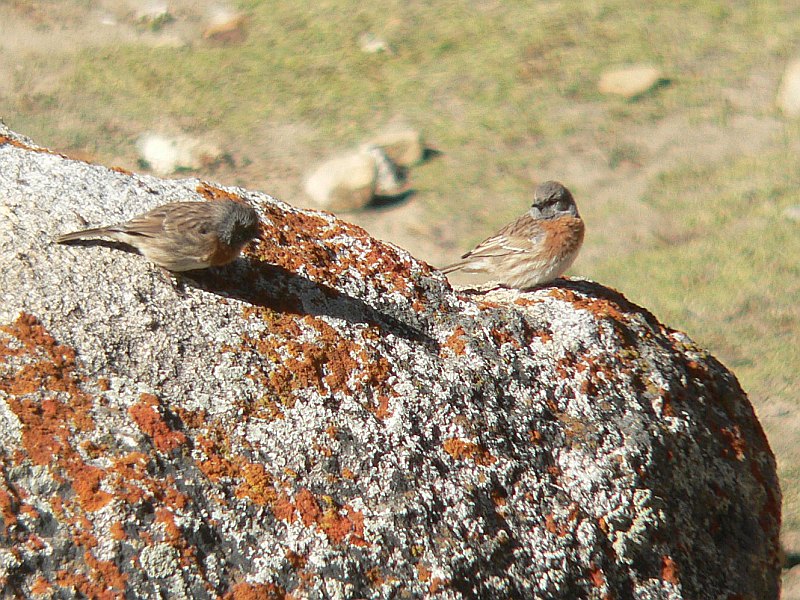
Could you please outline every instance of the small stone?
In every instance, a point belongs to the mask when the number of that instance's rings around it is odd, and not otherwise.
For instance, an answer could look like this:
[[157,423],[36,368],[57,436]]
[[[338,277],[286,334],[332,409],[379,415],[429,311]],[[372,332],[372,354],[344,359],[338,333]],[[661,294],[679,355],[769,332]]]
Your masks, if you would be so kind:
[[790,206],[786,207],[783,212],[785,217],[793,221],[800,222],[800,205],[795,204]]
[[800,58],[791,62],[786,69],[777,95],[776,102],[781,111],[787,116],[794,117],[800,116]]
[[154,32],[160,31],[165,25],[173,21],[174,17],[169,11],[169,7],[166,2],[158,1],[154,1],[143,4],[136,13],[136,22],[140,25],[149,29]]
[[235,44],[243,42],[247,38],[246,25],[246,15],[243,13],[237,13],[224,9],[219,9],[211,18],[209,24],[203,32],[202,37],[207,40],[223,44]]
[[601,75],[598,85],[598,89],[601,93],[619,95],[627,99],[632,99],[649,91],[664,80],[661,71],[656,67],[649,65],[633,65],[623,68],[607,71]]
[[365,207],[372,199],[375,191],[377,180],[377,166],[375,160],[368,152],[358,151],[336,157],[329,160],[322,164],[306,179],[305,186],[306,194],[321,208],[333,211],[344,211],[355,210]]
[[140,21],[153,21],[164,17],[170,14],[168,3],[160,0],[155,0],[150,2],[146,2],[141,5],[136,12],[136,19]]
[[384,52],[391,55],[393,53],[389,45],[384,39],[380,38],[369,32],[365,32],[360,35],[358,40],[360,49],[366,53],[377,53]]
[[394,164],[403,167],[409,167],[420,162],[424,156],[425,148],[422,134],[416,129],[404,124],[393,124],[388,127],[368,141],[365,145],[379,147]]
[[183,135],[169,136],[151,132],[147,132],[138,139],[137,146],[141,159],[146,162],[153,172],[160,175],[166,175],[171,174],[180,169],[193,170],[212,164],[221,157],[222,153],[218,147],[208,142],[204,142]]

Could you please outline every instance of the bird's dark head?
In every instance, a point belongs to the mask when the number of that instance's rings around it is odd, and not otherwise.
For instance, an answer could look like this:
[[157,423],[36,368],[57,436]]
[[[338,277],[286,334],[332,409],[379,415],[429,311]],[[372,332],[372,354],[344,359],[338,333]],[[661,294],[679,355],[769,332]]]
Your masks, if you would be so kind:
[[242,202],[230,201],[225,201],[226,205],[220,221],[220,227],[219,234],[222,241],[232,246],[243,246],[252,240],[260,236],[258,215],[252,207]]
[[562,216],[569,216],[578,217],[579,215],[575,201],[569,190],[560,183],[556,181],[547,181],[538,185],[534,194],[534,199],[530,209],[531,214],[536,218],[550,219]]

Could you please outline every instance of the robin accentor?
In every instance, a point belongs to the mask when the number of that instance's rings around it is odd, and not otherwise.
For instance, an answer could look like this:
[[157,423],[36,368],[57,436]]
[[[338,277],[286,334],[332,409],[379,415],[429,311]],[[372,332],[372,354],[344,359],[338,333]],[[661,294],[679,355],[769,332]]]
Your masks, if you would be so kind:
[[533,204],[527,212],[462,256],[462,260],[443,268],[441,272],[448,273],[458,270],[469,273],[486,273],[502,286],[524,289],[547,283],[558,277],[572,264],[580,249],[584,236],[584,224],[579,214],[572,194],[559,182],[547,181],[536,187]]
[[103,237],[112,239],[132,246],[153,263],[170,271],[180,272],[224,265],[236,259],[248,242],[259,236],[259,221],[256,211],[246,204],[229,200],[202,202],[175,202],[160,206],[118,225],[89,229],[61,235],[54,241],[61,243],[77,240]]

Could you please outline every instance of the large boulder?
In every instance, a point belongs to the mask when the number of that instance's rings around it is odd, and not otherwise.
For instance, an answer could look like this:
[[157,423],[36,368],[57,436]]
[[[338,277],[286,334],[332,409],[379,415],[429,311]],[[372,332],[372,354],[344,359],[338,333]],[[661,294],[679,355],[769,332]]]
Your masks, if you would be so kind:
[[[0,509],[0,582],[8,596],[127,598],[606,598],[778,598],[780,498],[774,458],[750,404],[733,375],[682,333],[670,329],[614,291],[589,281],[561,281],[532,292],[456,293],[432,267],[330,215],[292,208],[263,194],[194,180],[166,181],[66,159],[5,131],[0,139]],[[254,204],[261,216],[266,239],[231,266],[195,274],[180,286],[140,256],[106,244],[59,246],[52,236],[82,226],[120,221],[161,203],[182,199],[209,201],[232,196]]]

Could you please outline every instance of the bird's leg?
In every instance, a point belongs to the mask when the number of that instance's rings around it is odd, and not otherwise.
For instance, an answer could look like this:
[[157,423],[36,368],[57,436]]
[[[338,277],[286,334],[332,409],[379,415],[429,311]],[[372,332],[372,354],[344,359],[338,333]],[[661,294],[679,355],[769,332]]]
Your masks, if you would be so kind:
[[159,266],[158,269],[161,274],[180,297],[182,298],[186,298],[186,279],[180,272],[174,272]]

